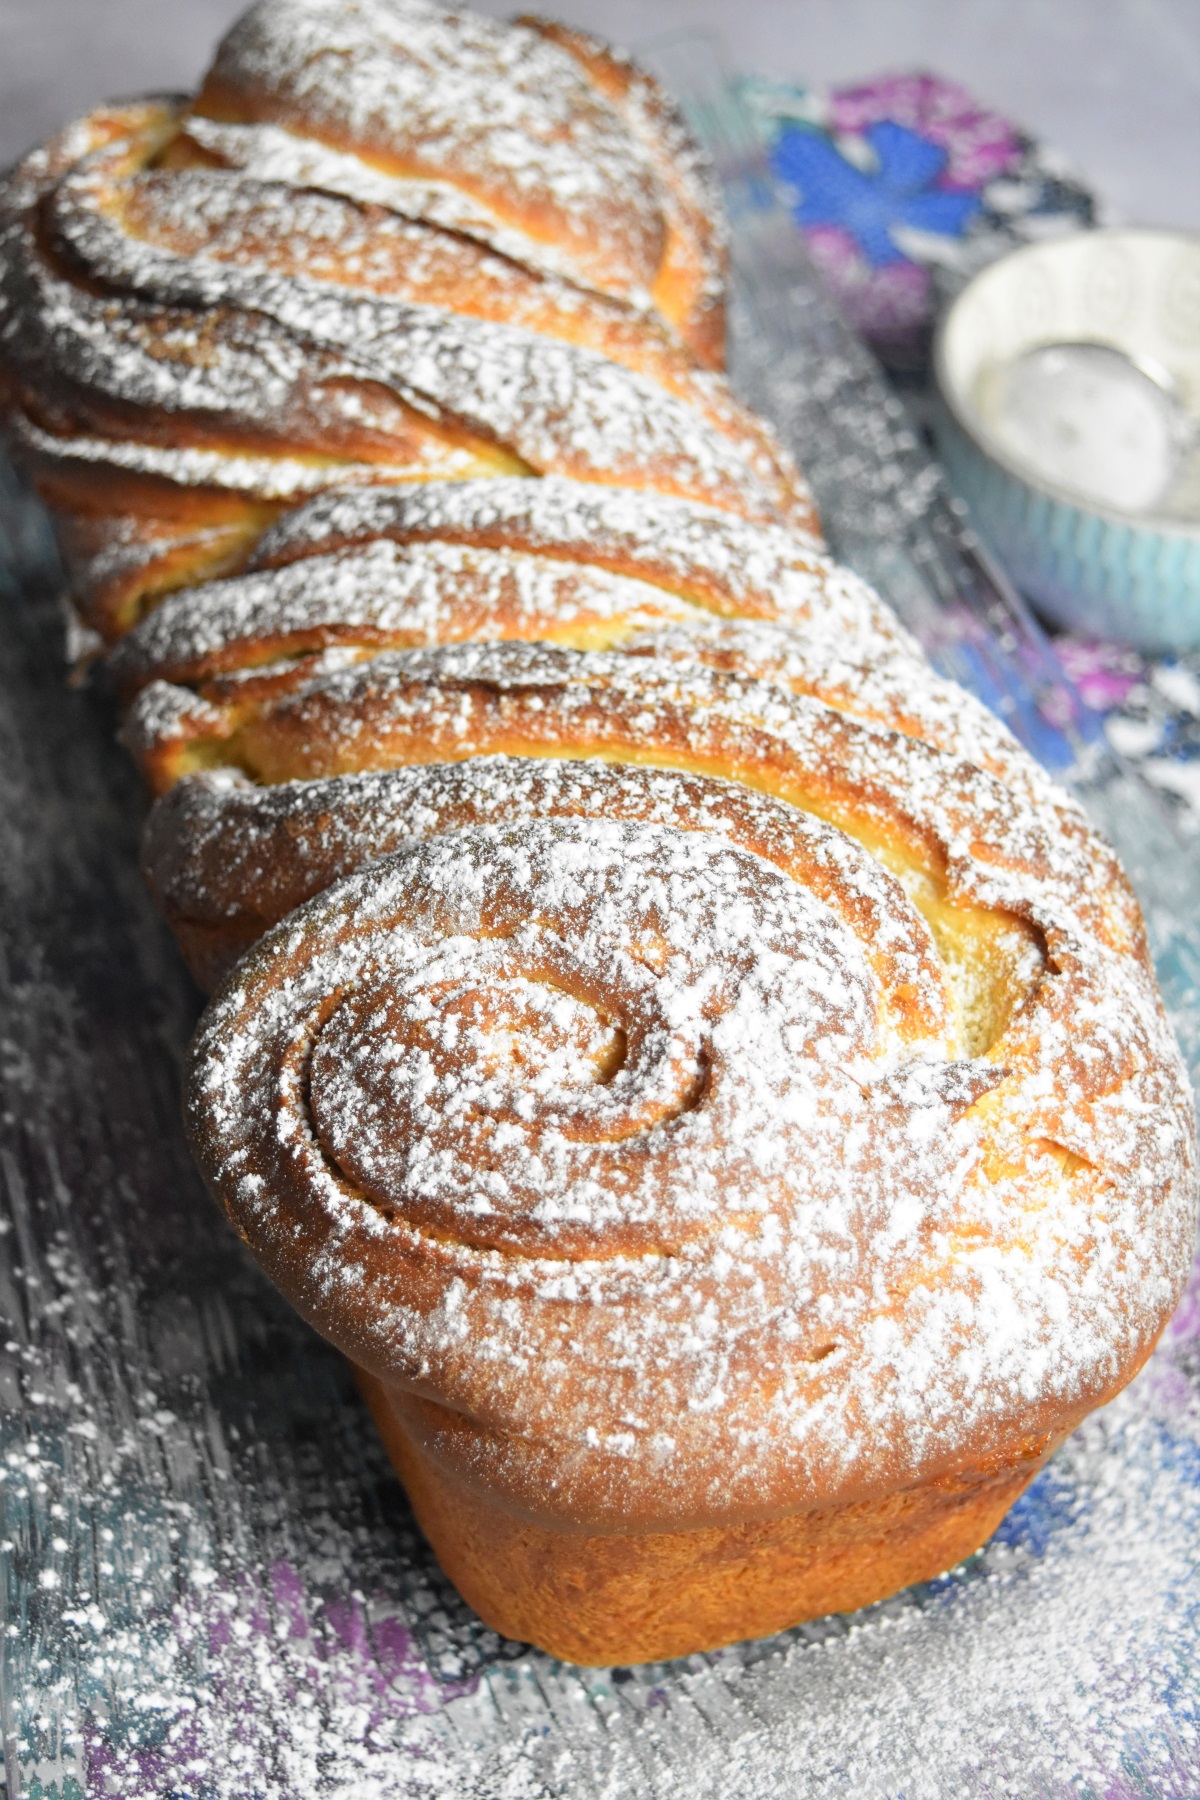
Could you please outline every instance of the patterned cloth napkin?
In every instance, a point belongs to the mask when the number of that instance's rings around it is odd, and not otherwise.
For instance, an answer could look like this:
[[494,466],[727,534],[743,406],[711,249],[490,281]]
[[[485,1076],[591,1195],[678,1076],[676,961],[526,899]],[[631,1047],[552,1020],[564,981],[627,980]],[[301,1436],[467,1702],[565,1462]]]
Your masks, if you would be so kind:
[[1053,151],[977,100],[962,86],[931,73],[883,76],[853,87],[819,90],[747,80],[742,90],[766,145],[770,161],[815,259],[854,323],[892,367],[921,371],[937,310],[980,266],[1027,241],[1104,222],[1100,200]]
[[1106,733],[1115,750],[1140,767],[1142,774],[1164,795],[1183,834],[1200,837],[1200,655],[1149,660],[1119,645],[1060,636],[1056,640],[1058,655],[1086,702],[1103,715]]
[[[1023,243],[1108,222],[1102,200],[1053,150],[974,98],[962,85],[931,73],[882,76],[854,86],[820,90],[747,79],[742,88],[779,182],[815,259],[850,319],[868,340],[919,415],[928,388],[930,343],[938,312],[980,267]],[[1058,637],[1057,650],[1087,703],[1103,714],[1110,741],[1167,797],[1183,831],[1200,835],[1200,656],[1149,661],[1115,644]]]

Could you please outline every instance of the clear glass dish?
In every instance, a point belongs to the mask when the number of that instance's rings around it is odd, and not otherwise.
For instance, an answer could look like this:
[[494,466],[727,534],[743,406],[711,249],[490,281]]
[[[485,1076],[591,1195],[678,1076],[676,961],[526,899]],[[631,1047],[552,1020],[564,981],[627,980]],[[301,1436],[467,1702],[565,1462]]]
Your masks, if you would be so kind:
[[[177,1069],[199,1002],[141,888],[135,862],[141,798],[100,701],[63,683],[55,561],[44,515],[7,476],[0,490],[0,568],[6,652],[0,664],[0,1317],[0,1691],[10,1800],[387,1800],[408,1795],[467,1800],[805,1796],[1184,1796],[1200,1789],[1200,1629],[1193,1569],[1200,1536],[1200,1296],[1186,1304],[1143,1376],[1067,1445],[979,1557],[946,1577],[859,1614],[668,1666],[581,1672],[493,1636],[456,1597],[424,1548],[342,1363],[271,1291],[218,1220],[192,1168],[178,1124]],[[693,39],[659,49],[658,65],[684,97],[721,168],[735,228],[735,374],[745,396],[772,417],[812,476],[836,550],[883,589],[942,666],[998,708],[1025,742],[1074,786],[1121,849],[1145,898],[1164,987],[1194,1072],[1200,1060],[1195,868],[1149,789],[1112,757],[1026,613],[976,549],[898,403],[823,295],[710,50]]]

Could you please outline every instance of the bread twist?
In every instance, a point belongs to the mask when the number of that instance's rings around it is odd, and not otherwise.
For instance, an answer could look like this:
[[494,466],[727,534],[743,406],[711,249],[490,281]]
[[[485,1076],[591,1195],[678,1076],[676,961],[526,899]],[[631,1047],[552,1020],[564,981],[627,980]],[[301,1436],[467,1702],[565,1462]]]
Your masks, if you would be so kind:
[[201,982],[220,988],[194,1046],[187,1121],[202,1169],[236,1228],[298,1308],[354,1360],[421,1520],[447,1569],[495,1626],[586,1662],[668,1656],[869,1601],[973,1551],[1063,1435],[1141,1365],[1180,1292],[1194,1227],[1195,1161],[1188,1087],[1153,984],[1138,907],[1110,850],[986,709],[937,676],[881,601],[823,553],[802,480],[719,376],[722,249],[705,171],[661,93],[628,62],[581,35],[536,22],[504,27],[412,0],[262,0],[228,36],[196,100],[102,110],[29,159],[7,185],[0,263],[0,358],[12,434],[58,514],[78,607],[129,710],[125,735],[156,794],[144,859],[151,884]]
[[58,517],[77,607],[88,629],[111,641],[164,591],[236,566],[280,507],[332,486],[509,473],[558,473],[693,497],[754,518],[812,527],[811,503],[795,471],[764,426],[737,406],[720,374],[723,248],[706,173],[678,119],[648,78],[588,39],[540,26],[505,27],[417,0],[264,0],[230,31],[196,100],[102,108],[31,156],[10,181],[1,215],[0,356],[12,433]]

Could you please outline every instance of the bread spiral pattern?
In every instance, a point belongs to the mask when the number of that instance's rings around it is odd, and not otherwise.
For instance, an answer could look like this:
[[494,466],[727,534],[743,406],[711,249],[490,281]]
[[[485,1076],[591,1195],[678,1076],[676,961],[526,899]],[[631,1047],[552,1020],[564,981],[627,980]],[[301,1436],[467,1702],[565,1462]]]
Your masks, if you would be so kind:
[[974,971],[944,957],[932,924],[870,853],[843,832],[752,797],[739,812],[719,784],[580,765],[573,814],[547,806],[552,779],[505,761],[428,781],[418,792],[425,819],[403,847],[327,890],[269,932],[221,993],[197,1042],[189,1126],[223,1203],[260,1260],[307,1317],[385,1384],[394,1406],[439,1464],[523,1514],[578,1530],[683,1530],[828,1505],[955,1474],[980,1451],[1034,1458],[1112,1388],[1173,1290],[1191,1226],[1186,1112],[1175,1069],[1154,1060],[1162,1032],[1137,955],[1100,951],[1069,872],[1037,866],[1032,845],[1000,876],[996,846],[980,887],[1031,904],[1038,931],[1001,943],[972,934],[994,1010],[980,1011]]
[[720,375],[724,248],[708,174],[669,103],[635,65],[585,35],[535,19],[504,27],[419,0],[262,0],[229,32],[196,99],[103,108],[25,161],[0,192],[0,387],[11,435],[56,511],[78,611],[127,714],[123,734],[155,795],[143,857],[149,882],[211,1004],[193,1047],[187,1125],[208,1184],[273,1280],[358,1367],[422,1521],[451,1574],[497,1627],[587,1661],[670,1655],[878,1597],[973,1550],[1063,1434],[1140,1366],[1179,1296],[1195,1227],[1196,1159],[1188,1085],[1156,992],[1138,906],[1111,850],[986,708],[937,675],[882,601],[825,553],[802,478]]

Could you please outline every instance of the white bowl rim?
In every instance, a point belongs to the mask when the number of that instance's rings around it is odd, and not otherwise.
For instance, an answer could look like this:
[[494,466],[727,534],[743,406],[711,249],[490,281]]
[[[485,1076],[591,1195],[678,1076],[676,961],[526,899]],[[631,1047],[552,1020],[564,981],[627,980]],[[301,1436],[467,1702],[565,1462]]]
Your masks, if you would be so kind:
[[[1031,472],[999,444],[951,382],[947,368],[945,342],[951,320],[968,295],[1001,263],[1038,257],[1067,238],[1086,237],[1089,241],[1137,238],[1163,238],[1200,247],[1200,232],[1154,226],[1125,226],[1090,229],[1020,246],[980,268],[956,295],[935,328],[932,362],[936,390],[954,423],[986,458],[1021,485],[1077,512],[1146,535],[1200,542],[1200,520],[1195,523],[1166,514],[1126,512],[1112,506],[1090,502],[1078,493]],[[1110,341],[1096,337],[1097,344]]]

